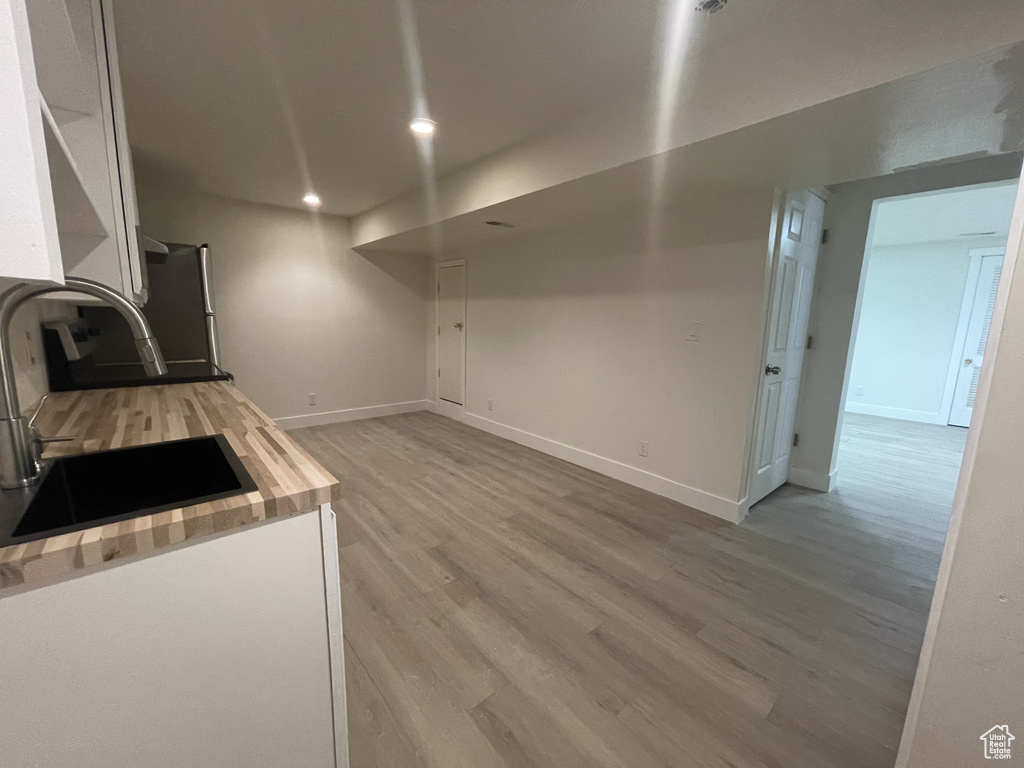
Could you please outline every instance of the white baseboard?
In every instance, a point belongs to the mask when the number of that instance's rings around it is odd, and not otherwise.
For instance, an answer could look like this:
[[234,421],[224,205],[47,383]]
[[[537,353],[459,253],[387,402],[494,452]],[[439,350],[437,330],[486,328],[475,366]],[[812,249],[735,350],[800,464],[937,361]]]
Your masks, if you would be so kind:
[[735,523],[740,522],[747,511],[742,502],[733,501],[685,485],[653,473],[546,438],[466,412],[460,420],[468,425],[526,446],[678,502],[719,518]]
[[432,402],[435,412],[446,417],[461,421],[465,412],[464,405],[455,403],[439,398]]
[[425,400],[405,402],[347,409],[286,417],[274,418],[275,423],[282,429],[291,429],[379,417],[423,410],[432,410],[433,403]]
[[792,484],[826,493],[830,493],[836,486],[837,471],[828,473],[791,466],[789,470],[788,482]]
[[948,419],[939,413],[859,403],[848,401],[845,406],[845,411],[853,413],[932,424],[940,424],[944,425],[948,423]]

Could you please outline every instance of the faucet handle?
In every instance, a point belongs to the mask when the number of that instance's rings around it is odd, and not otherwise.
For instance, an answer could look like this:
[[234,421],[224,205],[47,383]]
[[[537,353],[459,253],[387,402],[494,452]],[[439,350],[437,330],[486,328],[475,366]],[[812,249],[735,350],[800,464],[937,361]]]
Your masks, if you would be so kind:
[[69,442],[77,439],[72,436],[60,436],[44,438],[37,427],[32,426],[30,421],[29,430],[31,438],[31,447],[32,457],[38,470],[42,471],[44,462],[42,456],[46,445],[50,443],[61,442]]
[[49,395],[44,395],[37,406],[32,416],[28,422],[28,426],[32,434],[33,442],[43,445],[56,442],[70,442],[75,440],[76,436],[59,436],[44,438],[41,434],[40,430],[34,425],[34,421],[38,416],[44,403]]
[[[47,394],[41,398],[28,422],[28,428],[35,430],[34,423],[40,412],[43,406],[49,395]],[[36,430],[36,434],[38,434],[38,430]]]

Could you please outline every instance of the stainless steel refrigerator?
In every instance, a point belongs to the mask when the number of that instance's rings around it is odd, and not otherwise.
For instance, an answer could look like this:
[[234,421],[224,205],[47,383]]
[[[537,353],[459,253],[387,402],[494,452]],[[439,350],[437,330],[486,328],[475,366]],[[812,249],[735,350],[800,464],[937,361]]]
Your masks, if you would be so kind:
[[44,322],[44,344],[51,390],[56,391],[232,379],[221,367],[210,268],[210,249],[208,245],[165,243],[147,240],[146,260],[149,298],[142,310],[159,342],[169,369],[166,377],[150,378],[143,373],[129,330],[116,310],[105,306],[83,305],[79,307],[77,321]]

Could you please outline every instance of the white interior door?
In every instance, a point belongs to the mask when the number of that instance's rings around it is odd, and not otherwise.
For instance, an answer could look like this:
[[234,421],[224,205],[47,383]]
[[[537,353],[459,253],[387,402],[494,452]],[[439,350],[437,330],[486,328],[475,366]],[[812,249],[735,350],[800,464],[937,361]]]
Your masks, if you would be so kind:
[[754,458],[748,492],[748,503],[753,504],[787,481],[798,395],[814,277],[824,213],[824,202],[808,190],[787,195],[773,271],[764,374],[761,387],[753,447]]
[[982,256],[976,282],[967,286],[966,290],[973,295],[973,300],[964,304],[964,309],[969,312],[965,341],[959,357],[960,361],[948,423],[955,426],[968,427],[971,419],[995,302],[1002,270],[1003,253]]
[[465,323],[465,264],[439,267],[438,275],[438,398],[459,405],[464,405],[464,345]]

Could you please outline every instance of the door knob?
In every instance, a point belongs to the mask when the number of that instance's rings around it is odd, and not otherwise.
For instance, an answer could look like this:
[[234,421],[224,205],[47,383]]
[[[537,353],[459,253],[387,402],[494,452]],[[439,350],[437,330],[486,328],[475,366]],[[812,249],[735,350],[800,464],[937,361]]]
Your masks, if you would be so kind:
[[973,364],[973,360],[972,358],[968,358],[964,360],[964,365],[969,365]]
[[454,327],[461,329],[463,327],[463,323],[461,322],[456,322],[454,325]]
[[765,375],[777,375],[781,373],[781,370],[779,366],[774,366],[768,365],[765,369]]

